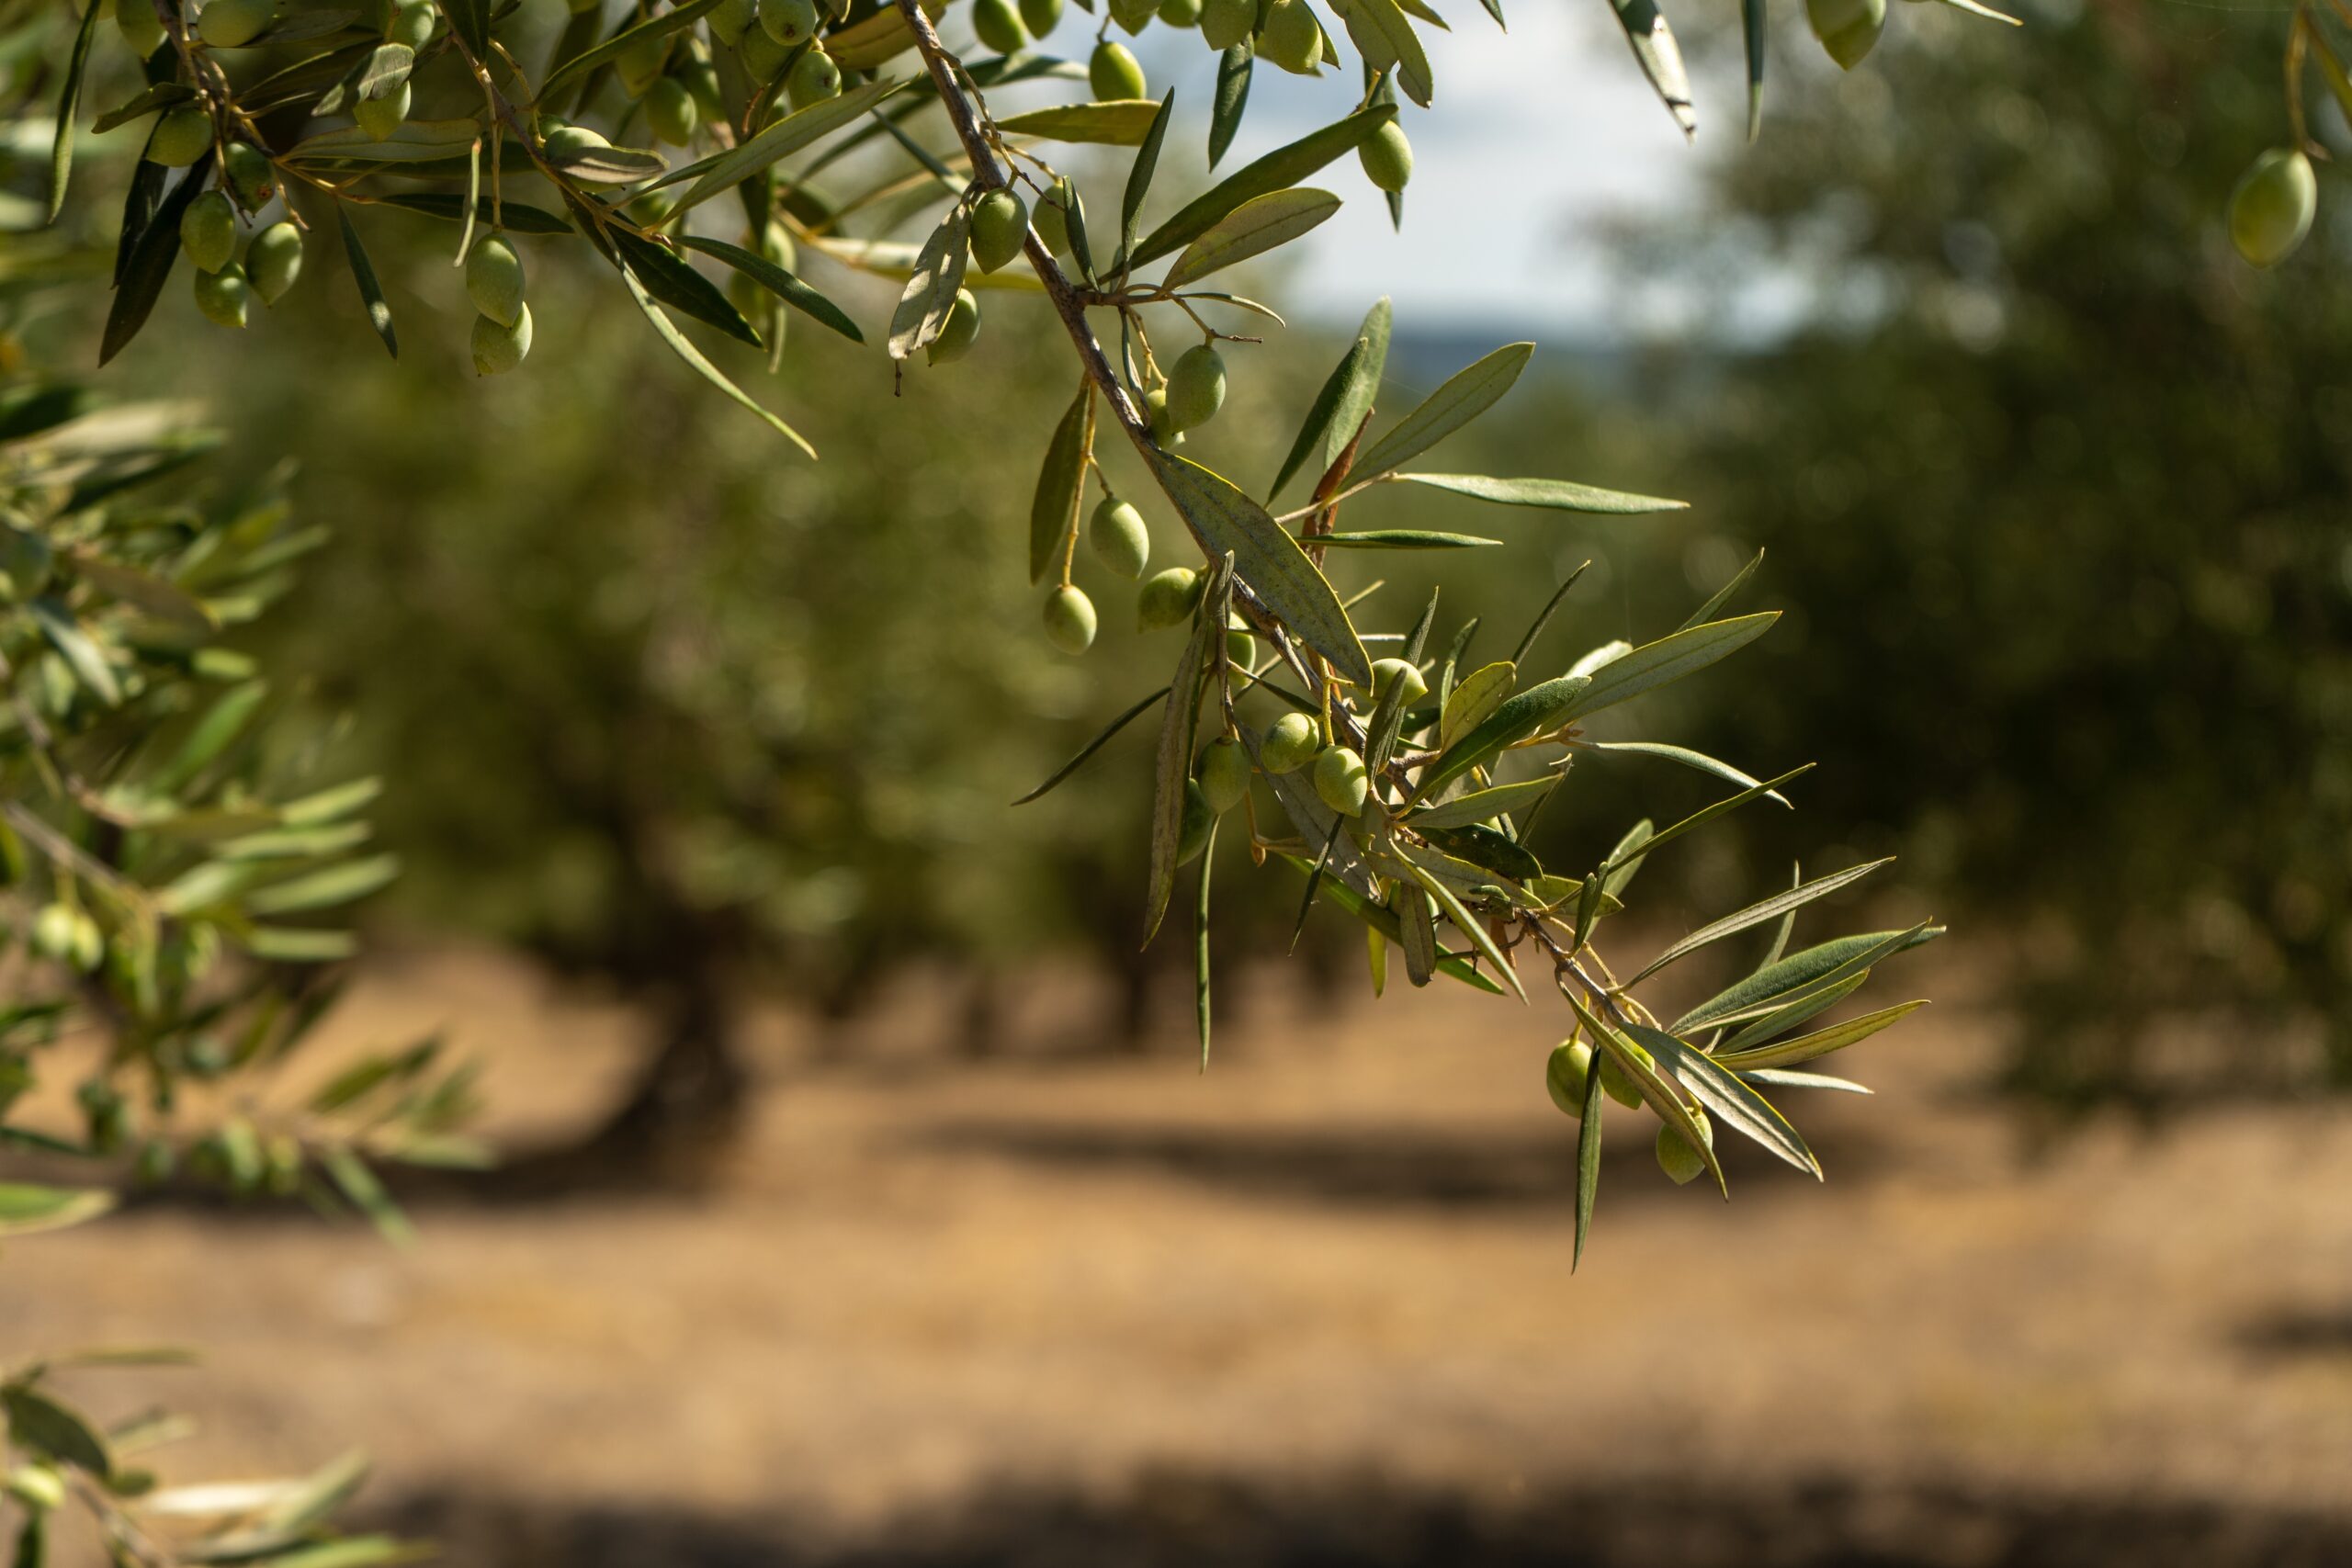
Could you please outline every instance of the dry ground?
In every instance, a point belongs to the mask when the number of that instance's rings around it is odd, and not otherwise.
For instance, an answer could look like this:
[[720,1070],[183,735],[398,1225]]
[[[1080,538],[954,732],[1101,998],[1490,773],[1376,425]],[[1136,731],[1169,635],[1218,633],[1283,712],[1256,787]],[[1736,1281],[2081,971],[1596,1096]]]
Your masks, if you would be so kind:
[[[1572,1132],[1539,1088],[1543,1021],[1451,987],[1307,1018],[1258,996],[1203,1078],[1178,1041],[1140,1058],[1038,1055],[986,1067],[946,1064],[918,987],[830,1066],[789,1019],[764,1025],[755,1128],[709,1194],[428,1209],[413,1252],[307,1219],[150,1210],[14,1248],[0,1280],[0,1343],[186,1339],[209,1355],[167,1391],[205,1420],[209,1467],[313,1461],[352,1442],[376,1452],[378,1514],[438,1532],[459,1564],[922,1562],[2263,1563],[2352,1563],[2352,1108],[2222,1111],[2156,1131],[2109,1124],[2044,1147],[1978,1095],[1995,1021],[1948,1001],[1850,1058],[1879,1097],[1815,1096],[1797,1109],[1830,1169],[1826,1188],[1750,1159],[1735,1168],[1734,1202],[1665,1185],[1631,1116],[1614,1119],[1596,1243],[1571,1280]],[[442,1021],[490,1055],[509,1134],[543,1135],[586,1116],[627,1065],[628,1020],[483,955],[419,953],[379,967],[348,1024],[376,1040]],[[1040,986],[1015,1032],[1048,1042],[1081,1032],[1064,987]]]

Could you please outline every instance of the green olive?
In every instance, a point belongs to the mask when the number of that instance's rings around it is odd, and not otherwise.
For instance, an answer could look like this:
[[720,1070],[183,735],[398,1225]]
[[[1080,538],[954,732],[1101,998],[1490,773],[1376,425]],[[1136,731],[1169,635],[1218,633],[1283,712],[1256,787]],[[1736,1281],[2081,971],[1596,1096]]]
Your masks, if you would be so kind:
[[543,144],[545,152],[550,160],[560,163],[571,160],[591,152],[608,148],[612,145],[603,134],[588,127],[564,124],[547,132]]
[[1253,667],[1256,656],[1256,645],[1250,632],[1238,629],[1227,629],[1226,648],[1227,662],[1244,671]]
[[63,1479],[57,1470],[45,1463],[27,1463],[16,1467],[6,1475],[6,1490],[10,1498],[36,1514],[51,1512],[64,1506],[68,1495]]
[[[1639,1108],[1644,1102],[1639,1082],[1620,1062],[1611,1050],[1601,1055],[1601,1074],[1603,1089],[1611,1097],[1629,1108]],[[1627,1046],[1645,1066],[1652,1066],[1652,1059],[1645,1049],[1637,1045]]]
[[1172,448],[1182,445],[1184,439],[1183,434],[1169,417],[1167,390],[1164,385],[1152,388],[1145,393],[1143,410],[1154,443],[1163,448]]
[[674,40],[670,35],[634,39],[614,60],[613,66],[624,90],[632,96],[642,96],[663,76]]
[[1294,711],[1282,715],[1267,730],[1260,745],[1260,762],[1272,774],[1286,774],[1295,772],[1313,759],[1322,747],[1321,736],[1314,718],[1306,713]]
[[217,272],[234,258],[238,233],[237,213],[228,197],[218,189],[204,191],[183,212],[179,227],[182,246],[193,263],[207,273]]
[[786,92],[795,110],[804,109],[839,96],[842,89],[842,76],[839,65],[822,47],[813,45],[793,63],[786,78]]
[[1593,1055],[1592,1047],[1580,1041],[1564,1041],[1554,1048],[1547,1059],[1544,1080],[1551,1099],[1556,1107],[1574,1120],[1581,1121]]
[[1324,748],[1315,760],[1312,780],[1317,794],[1331,809],[1344,817],[1353,818],[1362,812],[1369,797],[1369,779],[1363,758],[1350,747],[1337,744]]
[[927,346],[927,362],[934,366],[953,363],[967,355],[980,332],[981,319],[977,300],[969,289],[959,289],[940,331]]
[[1249,39],[1255,28],[1258,8],[1255,0],[1203,0],[1199,19],[1199,26],[1204,40],[1214,49],[1220,51],[1229,49]]
[[[1663,1171],[1676,1185],[1686,1185],[1707,1169],[1706,1157],[1672,1125],[1660,1123],[1655,1146],[1657,1159]],[[1712,1147],[1712,1127],[1704,1111],[1693,1109],[1692,1116],[1704,1142]]]
[[394,12],[388,35],[390,41],[403,44],[413,50],[423,50],[435,31],[437,15],[434,0],[404,0]]
[[1374,661],[1372,693],[1374,702],[1382,699],[1392,682],[1401,681],[1405,691],[1405,703],[1408,707],[1428,694],[1427,680],[1416,665],[1402,659],[1384,659]]
[[2302,243],[2315,218],[2317,193],[2315,177],[2309,157],[2300,150],[2272,149],[2260,155],[2235,188],[2229,209],[2229,230],[2233,245],[2249,264],[2267,268],[2283,261]]
[[532,316],[527,304],[519,304],[512,323],[503,323],[486,315],[477,317],[473,324],[470,344],[471,355],[478,376],[502,375],[516,368],[529,354],[533,334]]
[[1042,39],[1050,34],[1059,22],[1064,10],[1064,0],[1020,0],[1019,10],[1024,28],[1034,38]]
[[[198,36],[209,47],[230,49],[247,45],[267,27],[273,17],[272,0],[208,0],[197,22]],[[122,0],[134,5],[138,0]]]
[[738,47],[738,58],[744,71],[755,87],[763,87],[786,69],[787,62],[795,60],[791,47],[775,43],[763,28],[756,26],[746,30]]
[[1048,252],[1057,256],[1067,256],[1071,249],[1067,202],[1069,198],[1066,184],[1058,183],[1042,197],[1032,217],[1033,227]]
[[1391,193],[1402,192],[1409,181],[1413,167],[1413,154],[1405,132],[1394,118],[1382,125],[1358,147],[1359,161],[1368,179],[1377,189]]
[[993,272],[1021,254],[1028,230],[1028,214],[1020,197],[1008,188],[989,191],[974,203],[970,219],[971,260],[985,273]]
[[153,130],[146,154],[149,160],[167,167],[187,167],[194,164],[211,148],[213,141],[213,120],[204,109],[185,107],[165,113]]
[[1203,589],[1197,572],[1188,568],[1172,566],[1145,581],[1137,595],[1138,628],[1147,632],[1188,621]]
[[763,29],[773,41],[787,47],[799,43],[813,36],[818,27],[819,17],[813,0],[759,0],[758,18]]
[[1090,60],[1089,79],[1093,96],[1099,101],[1131,100],[1146,97],[1147,83],[1143,70],[1133,52],[1123,43],[1106,39],[1098,43]]
[[1252,769],[1247,753],[1237,739],[1224,736],[1210,743],[1202,753],[1196,773],[1204,800],[1213,812],[1221,815],[1241,802],[1249,792]]
[[29,935],[29,948],[39,957],[62,961],[71,954],[75,933],[77,911],[71,906],[61,902],[52,902],[46,905],[36,914]]
[[245,264],[249,284],[266,305],[274,305],[290,290],[300,273],[304,254],[300,231],[289,221],[281,220],[264,229],[249,245]]
[[[712,37],[729,49],[739,48],[747,31],[757,21],[757,0],[719,0],[719,4],[705,17]],[[593,0],[594,4],[601,5],[601,0]]]
[[1165,420],[1172,431],[1187,431],[1206,423],[1220,410],[1226,395],[1227,377],[1223,361],[1213,346],[1204,343],[1183,353],[1171,367],[1166,388]]
[[1157,12],[1158,17],[1164,25],[1180,29],[1193,28],[1201,18],[1204,0],[1160,0]]
[[652,84],[643,97],[648,125],[657,140],[673,145],[684,146],[690,144],[699,123],[699,109],[686,85],[677,78],[665,76]]
[[1140,580],[1149,557],[1150,541],[1148,526],[1136,506],[1108,495],[1092,510],[1088,527],[1088,540],[1095,554],[1109,570],[1129,580]]
[[1871,51],[1883,30],[1885,18],[1885,0],[1806,0],[1807,19],[1826,51],[1842,70],[1851,70]]
[[213,272],[197,271],[194,276],[194,295],[200,311],[209,319],[224,327],[242,328],[247,324],[249,287],[241,268],[232,264]]
[[1217,814],[1211,809],[1200,783],[1195,780],[1186,780],[1177,852],[1177,863],[1182,865],[1199,856],[1205,849]]
[[1067,583],[1052,590],[1044,604],[1044,622],[1049,640],[1063,652],[1073,655],[1082,653],[1091,646],[1098,627],[1098,615],[1090,599],[1081,590]]
[[383,97],[360,96],[353,105],[352,112],[356,122],[371,140],[380,141],[387,140],[407,120],[413,102],[413,93],[409,82],[403,81]]
[[127,44],[141,60],[145,60],[163,45],[166,36],[164,26],[155,11],[151,0],[119,0],[115,9],[118,28]]
[[1011,55],[1023,49],[1029,41],[1026,29],[1014,0],[972,0],[971,20],[980,43],[1001,54]]
[[267,155],[250,142],[232,141],[222,152],[223,178],[241,209],[248,212],[256,211],[276,194],[276,172]]
[[1275,0],[1267,9],[1258,42],[1258,54],[1283,70],[1301,74],[1316,74],[1322,59],[1321,28],[1306,0]]
[[525,308],[526,275],[522,260],[503,234],[492,233],[479,241],[468,257],[465,278],[466,292],[479,313],[500,326],[511,326]]

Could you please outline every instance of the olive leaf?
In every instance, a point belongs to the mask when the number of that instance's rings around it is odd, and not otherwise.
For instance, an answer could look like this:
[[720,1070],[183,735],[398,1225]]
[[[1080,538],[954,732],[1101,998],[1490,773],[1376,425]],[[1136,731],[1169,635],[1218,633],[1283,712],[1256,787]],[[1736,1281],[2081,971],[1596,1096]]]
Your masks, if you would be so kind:
[[1263,508],[1221,476],[1190,460],[1155,449],[1150,457],[1163,489],[1210,557],[1235,556],[1238,579],[1294,635],[1329,660],[1342,677],[1362,686],[1371,682],[1370,661],[1335,592],[1294,539]]
[[1170,897],[1178,862],[1187,784],[1190,779],[1201,686],[1207,673],[1213,640],[1222,638],[1224,615],[1233,575],[1232,558],[1227,554],[1212,568],[1193,620],[1193,626],[1172,677],[1157,753],[1145,923],[1146,943],[1156,934]]
[[663,341],[676,355],[723,393],[800,448],[808,457],[816,457],[815,448],[791,426],[737,387],[692,344],[659,307],[634,274],[625,269],[621,275],[638,306]]
[[1678,42],[1665,18],[1652,0],[1611,0],[1612,9],[1644,73],[1687,138],[1695,133],[1695,120],[1688,75]]
[[862,331],[835,303],[796,275],[768,258],[730,243],[702,235],[684,234],[679,240],[687,248],[708,254],[730,265],[786,303],[855,343],[865,342]]
[[1072,143],[1125,146],[1139,146],[1145,141],[1163,106],[1158,101],[1146,98],[1062,105],[1011,115],[996,122],[998,130],[1005,134]]
[[1453,779],[1493,760],[1504,748],[1556,726],[1589,683],[1586,677],[1563,675],[1532,687],[1498,705],[1489,716],[1453,745],[1444,749],[1437,761],[1425,771],[1412,791],[1414,799],[1437,794]]
[[1392,107],[1365,108],[1271,152],[1242,168],[1186,206],[1140,242],[1130,260],[1137,266],[1173,253],[1205,232],[1227,214],[1253,197],[1294,186],[1345,153],[1353,151],[1396,114]]
[[1530,1000],[1516,970],[1487,928],[1485,922],[1471,913],[1450,886],[1423,863],[1422,852],[1407,852],[1404,862],[1415,878],[1457,928],[1461,930],[1489,965],[1523,1004]]
[[1212,821],[1201,857],[1195,911],[1194,932],[1196,979],[1196,1026],[1201,1049],[1200,1070],[1204,1073],[1209,1062],[1212,1019],[1210,928],[1212,867],[1219,821]]
[[[190,166],[166,197],[158,185],[145,185],[146,171],[153,169],[157,183],[164,177],[161,166],[143,159],[130,188],[118,263],[116,291],[102,334],[98,363],[103,367],[127,347],[145,323],[183,249],[178,231],[181,218],[205,186],[214,155],[208,152]],[[130,218],[150,193],[161,197],[133,239]]]
[[1230,213],[1186,247],[1163,278],[1163,286],[1175,289],[1286,243],[1312,231],[1334,214],[1341,205],[1340,198],[1329,192],[1307,187],[1294,187],[1250,199]]
[[[1690,749],[1666,743],[1641,741],[1580,742],[1582,749],[1606,753],[1624,753],[1652,756],[1677,762],[1722,780],[1746,787],[1754,786],[1758,781],[1734,766]],[[1776,792],[1768,792],[1767,796],[1787,807],[1789,802]]]
[[[1328,884],[1329,896],[1336,903],[1390,942],[1402,946],[1404,938],[1396,914],[1339,879]],[[1435,965],[1435,973],[1445,975],[1475,988],[1494,995],[1505,995],[1503,987],[1459,957],[1442,953]],[[1311,872],[1313,863],[1286,854],[1281,858],[1303,873]]]
[[1080,390],[1054,430],[1041,468],[1031,507],[1028,572],[1033,584],[1042,581],[1056,555],[1077,530],[1086,470],[1087,435],[1091,423],[1093,389],[1091,378],[1082,380]]
[[1452,377],[1357,458],[1351,478],[1360,481],[1384,474],[1422,452],[1476,418],[1511,389],[1533,353],[1534,344],[1522,342],[1500,347]]
[[1441,705],[1440,749],[1450,748],[1462,736],[1483,721],[1509,696],[1516,682],[1517,666],[1509,660],[1486,665],[1464,677],[1445,696]]
[[398,359],[398,343],[391,312],[365,248],[345,208],[338,202],[336,209],[347,267],[351,272],[371,325],[393,358]]
[[62,210],[73,163],[75,130],[86,62],[102,7],[97,0],[85,0],[85,12],[74,39],[61,91],[50,164],[44,223],[53,224]]
[[1213,101],[1208,144],[1208,165],[1213,170],[1228,150],[1245,114],[1252,73],[1253,51],[1246,41],[1228,48],[1221,53]]
[[604,43],[571,57],[557,66],[541,85],[537,96],[543,101],[567,83],[591,70],[618,59],[632,49],[682,30],[718,6],[725,0],[686,0],[672,9],[618,31]]
[[319,133],[296,143],[285,155],[289,162],[402,163],[438,161],[461,157],[483,136],[481,124],[473,118],[405,120],[380,141],[356,125]]
[[1011,803],[1014,806],[1025,805],[1046,795],[1063,782],[1128,724],[1169,694],[1170,688],[1164,686],[1132,705],[1099,732],[1042,784]]
[[193,88],[175,80],[150,85],[118,107],[100,115],[92,127],[94,133],[102,135],[146,115],[192,100],[196,96]]
[[1440,805],[1418,809],[1407,820],[1407,825],[1421,831],[1487,822],[1537,802],[1559,782],[1555,775],[1536,779],[1467,794]]
[[1909,1001],[1865,1014],[1792,1040],[1743,1050],[1720,1052],[1715,1059],[1728,1068],[1744,1073],[1758,1069],[1782,1067],[1818,1057],[1844,1048],[1892,1026],[1928,1003],[1924,999]]
[[1760,128],[1766,55],[1767,0],[1741,0],[1741,13],[1748,96],[1747,134],[1751,144],[1757,140]]
[[1400,885],[1391,899],[1396,911],[1408,980],[1416,987],[1426,987],[1433,976],[1438,956],[1438,950],[1431,902],[1426,891],[1417,886]]
[[1380,549],[1430,550],[1499,547],[1504,541],[1486,537],[1430,530],[1399,529],[1378,529],[1356,531],[1338,531],[1315,536],[1315,544],[1329,547]]
[[1353,437],[1371,408],[1384,371],[1392,322],[1392,302],[1384,296],[1370,308],[1352,344],[1322,386],[1267,494],[1272,501],[1318,449],[1323,453],[1322,466],[1328,466]]
[[69,1227],[108,1212],[117,1201],[113,1193],[102,1189],[72,1189],[13,1182],[0,1184],[0,1236],[17,1235]]
[[1760,549],[1749,561],[1685,620],[1677,630],[1687,630],[1710,621],[1749,580],[1760,566],[1765,553]]
[[1869,970],[1861,970],[1817,989],[1807,989],[1759,1017],[1720,1043],[1720,1048],[1725,1055],[1736,1055],[1757,1047],[1831,1009],[1859,990],[1871,978]]
[[1476,475],[1404,473],[1394,476],[1399,480],[1423,485],[1500,504],[1600,514],[1639,514],[1688,509],[1689,502],[1601,489],[1571,481],[1544,479],[1503,479]]
[[783,118],[737,147],[671,171],[646,187],[657,190],[689,179],[695,180],[673,211],[685,210],[755,175],[858,118],[906,85],[907,78],[883,79],[853,88]]
[[1629,987],[1675,962],[1723,938],[1793,912],[1796,908],[1852,884],[1893,861],[1889,857],[1858,865],[1781,892],[1703,926],[1672,944],[1622,983]]
[[759,334],[716,285],[665,246],[615,227],[610,238],[628,269],[654,299],[751,346],[763,346]]
[[[1579,1263],[1590,1230],[1597,1192],[1603,1133],[1603,1082],[1598,1059],[1589,1064],[1582,1101],[1577,1145],[1577,1179],[1571,1271],[1573,1275]],[[1487,0],[1491,8],[1496,0]]]
[[406,44],[387,42],[377,47],[370,53],[355,84],[355,89],[358,96],[368,99],[382,99],[390,96],[411,79],[415,62],[414,51]]
[[1724,621],[1713,622],[1679,631],[1611,659],[1592,672],[1590,682],[1566,716],[1577,719],[1679,679],[1718,660],[1761,636],[1779,619],[1779,612],[1762,612]]
[[108,707],[119,705],[123,694],[114,671],[105,655],[63,602],[46,594],[30,600],[26,607],[41,634],[64,661],[77,681]]
[[1749,1084],[1677,1036],[1634,1022],[1627,1026],[1627,1032],[1651,1054],[1715,1118],[1789,1164],[1822,1179],[1821,1165],[1794,1126]]
[[1426,109],[1431,104],[1432,82],[1429,61],[1416,32],[1396,0],[1347,0],[1335,7],[1367,65],[1376,71],[1395,70],[1395,77],[1413,101]]
[[[1122,195],[1120,254],[1123,259],[1134,250],[1138,220],[1151,183],[1172,114],[1174,93],[1172,88],[1161,99],[1131,167]],[[1124,270],[1124,261],[1114,270]]]
[[1678,1036],[1759,1016],[1812,999],[1827,988],[1867,971],[1886,957],[1934,938],[1941,931],[1925,921],[1905,931],[1872,933],[1838,939],[1801,951],[1750,976],[1689,1010],[1669,1026]]
[[[1598,1050],[1611,1057],[1634,1083],[1643,1100],[1700,1154],[1708,1171],[1715,1178],[1720,1191],[1728,1198],[1727,1183],[1711,1142],[1670,1082],[1657,1071],[1652,1056],[1589,1008],[1583,998],[1563,986],[1572,1006],[1594,1039]],[[1593,1077],[1599,1077],[1600,1064],[1596,1060]]]
[[968,254],[969,210],[960,205],[953,208],[926,241],[893,315],[888,346],[891,358],[904,360],[938,336],[963,283]]

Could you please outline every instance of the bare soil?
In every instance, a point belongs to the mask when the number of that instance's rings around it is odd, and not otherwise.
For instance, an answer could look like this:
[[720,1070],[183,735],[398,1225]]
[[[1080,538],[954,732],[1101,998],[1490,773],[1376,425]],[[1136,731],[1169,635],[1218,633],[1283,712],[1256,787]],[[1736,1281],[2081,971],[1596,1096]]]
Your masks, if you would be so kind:
[[[1571,1278],[1573,1133],[1539,1085],[1552,1017],[1447,987],[1312,1012],[1260,986],[1201,1076],[1184,1037],[1135,1056],[1091,1052],[1082,983],[1040,978],[1006,1032],[1032,1048],[989,1065],[950,1058],[937,987],[914,984],[845,1040],[781,1013],[762,1022],[757,1114],[708,1190],[425,1206],[413,1251],[304,1216],[155,1207],[13,1248],[0,1277],[0,1345],[183,1340],[207,1353],[189,1372],[79,1374],[100,1404],[123,1379],[201,1417],[206,1434],[180,1463],[211,1476],[313,1463],[354,1443],[377,1456],[371,1517],[437,1535],[456,1564],[1076,1563],[2110,1564],[2352,1563],[2352,1107],[2221,1109],[2157,1128],[2101,1122],[2053,1142],[1979,1092],[1999,1029],[1954,970],[1946,1001],[1849,1057],[1877,1098],[1816,1094],[1792,1105],[1829,1169],[1826,1187],[1757,1157],[1735,1165],[1732,1203],[1657,1175],[1638,1118],[1613,1111],[1596,1241]],[[433,951],[380,964],[339,1027],[372,1043],[444,1023],[488,1060],[502,1135],[525,1143],[587,1124],[628,1073],[633,1020],[492,955]]]

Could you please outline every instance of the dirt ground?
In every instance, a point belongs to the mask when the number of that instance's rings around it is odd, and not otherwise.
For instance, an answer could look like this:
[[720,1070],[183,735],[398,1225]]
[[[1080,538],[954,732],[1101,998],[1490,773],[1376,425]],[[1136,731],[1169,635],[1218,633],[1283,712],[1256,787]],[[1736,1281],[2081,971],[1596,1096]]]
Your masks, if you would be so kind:
[[[437,1535],[456,1564],[1053,1563],[2180,1564],[2352,1563],[2352,1107],[2229,1109],[2155,1130],[2109,1123],[2048,1144],[1978,1092],[1998,1031],[1956,969],[1917,987],[1955,997],[1848,1058],[1876,1099],[1819,1094],[1794,1107],[1829,1170],[1826,1187],[1753,1158],[1734,1166],[1733,1202],[1663,1181],[1633,1116],[1614,1111],[1595,1243],[1570,1278],[1573,1134],[1538,1082],[1551,1018],[1448,987],[1310,1017],[1257,991],[1203,1077],[1179,1038],[1142,1056],[1082,1053],[1083,999],[1041,981],[1011,1032],[1038,1048],[995,1065],[956,1064],[937,1048],[936,1008],[916,986],[831,1057],[788,1017],[762,1025],[756,1123],[711,1193],[428,1207],[413,1251],[304,1217],[150,1209],[14,1248],[0,1280],[0,1343],[183,1340],[206,1348],[200,1369],[144,1377],[207,1427],[187,1461],[216,1473],[313,1462],[355,1443],[377,1456],[371,1517]],[[628,1067],[631,1021],[499,958],[445,951],[380,964],[342,1026],[376,1042],[440,1023],[488,1057],[502,1134],[526,1141],[585,1121]]]

